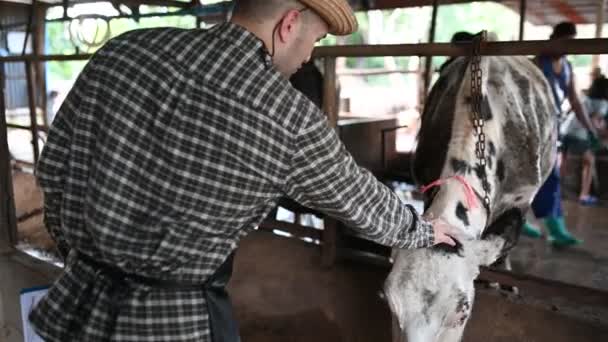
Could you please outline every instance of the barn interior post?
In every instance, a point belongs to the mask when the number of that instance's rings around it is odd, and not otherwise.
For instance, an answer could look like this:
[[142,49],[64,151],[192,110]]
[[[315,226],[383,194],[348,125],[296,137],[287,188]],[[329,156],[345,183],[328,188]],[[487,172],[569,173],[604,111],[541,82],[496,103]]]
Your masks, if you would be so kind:
[[37,116],[36,93],[36,82],[35,77],[34,62],[26,61],[25,64],[27,82],[28,94],[28,98],[30,117],[30,130],[32,137],[33,154],[34,158],[34,164],[36,164],[38,160],[40,151],[39,147],[38,134],[39,130],[38,127]]
[[[424,102],[429,90],[432,74],[432,63],[433,57],[431,56],[426,57],[424,75],[424,97],[421,102]],[[435,39],[436,26],[439,7],[439,0],[433,0],[433,5],[432,18],[430,27],[429,32],[429,43],[434,43]]]
[[[335,129],[337,128],[338,114],[338,102],[336,70],[336,57],[327,57],[323,59],[324,63],[323,109],[328,118],[329,125]],[[322,241],[321,248],[321,262],[322,266],[329,267],[335,263],[337,251],[337,237],[338,223],[335,219],[325,216],[324,221],[323,233],[321,237]]]
[[12,181],[9,154],[7,138],[5,95],[5,88],[6,82],[5,71],[5,67],[4,63],[0,61],[0,253],[11,249],[17,241],[17,234],[15,213],[13,197]]
[[[601,38],[603,33],[603,29],[605,18],[605,13],[607,9],[606,3],[608,0],[598,0],[598,8],[596,20],[596,29],[595,38]],[[593,69],[599,66],[599,62],[600,56],[598,55],[592,55],[592,63],[591,67]]]
[[337,120],[338,112],[337,103],[340,99],[337,99],[337,91],[336,83],[337,85],[336,72],[336,58],[332,57],[325,57],[324,60],[324,73],[323,108],[325,113],[328,117],[329,122],[332,128],[336,128],[337,124]]
[[520,41],[524,40],[525,30],[525,25],[527,6],[527,1],[525,0],[520,0],[520,14],[519,35],[519,39]]
[[[45,16],[49,5],[38,2],[37,1],[34,10],[34,23],[32,35],[33,41],[33,55],[37,57],[45,53]],[[45,130],[51,124],[47,121],[48,115],[46,112],[47,104],[47,97],[46,88],[47,90],[46,78],[45,63],[38,59],[34,64],[36,87],[39,91],[39,97],[37,98],[37,102],[42,109],[43,114],[42,118]]]

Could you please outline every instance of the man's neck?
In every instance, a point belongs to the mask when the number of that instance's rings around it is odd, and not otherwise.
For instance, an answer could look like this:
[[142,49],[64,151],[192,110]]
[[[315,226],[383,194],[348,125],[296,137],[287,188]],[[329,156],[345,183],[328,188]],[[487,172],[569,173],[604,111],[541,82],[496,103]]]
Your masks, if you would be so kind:
[[238,17],[234,16],[236,17],[231,18],[230,22],[239,26],[240,26],[254,35],[263,42],[264,46],[266,47],[267,51],[271,51],[271,31],[272,31],[257,23],[242,17]]

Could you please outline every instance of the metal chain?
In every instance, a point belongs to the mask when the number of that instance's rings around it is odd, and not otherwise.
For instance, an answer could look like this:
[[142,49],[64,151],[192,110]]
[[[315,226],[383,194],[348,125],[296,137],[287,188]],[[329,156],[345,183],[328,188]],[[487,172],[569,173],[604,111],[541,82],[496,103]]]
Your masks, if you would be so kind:
[[483,197],[484,205],[489,212],[490,208],[489,185],[487,180],[486,163],[487,165],[486,152],[486,137],[484,131],[485,122],[482,113],[482,102],[483,98],[482,89],[482,72],[480,64],[481,60],[480,51],[482,42],[486,39],[487,32],[483,30],[474,37],[472,45],[471,62],[471,110],[474,129],[474,133],[477,137],[475,149],[476,157],[478,161],[478,167],[482,168],[481,177],[482,188],[484,192]]

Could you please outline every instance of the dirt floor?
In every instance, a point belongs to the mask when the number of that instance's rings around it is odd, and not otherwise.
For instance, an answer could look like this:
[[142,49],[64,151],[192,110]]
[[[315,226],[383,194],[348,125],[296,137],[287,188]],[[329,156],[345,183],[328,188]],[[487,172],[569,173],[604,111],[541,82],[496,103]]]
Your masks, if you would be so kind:
[[[240,322],[243,341],[249,342],[308,341],[390,341],[390,315],[387,307],[378,294],[387,272],[374,267],[351,263],[339,263],[332,269],[320,269],[318,248],[298,241],[281,238],[262,232],[257,232],[243,241],[237,253],[235,275],[231,282],[230,289]],[[507,300],[493,290],[483,290],[478,292],[472,318],[466,330],[464,341],[556,341],[608,341],[608,327],[600,327],[581,321],[576,321],[555,312]]]
[[32,173],[15,171],[12,175],[14,196],[15,200],[16,216],[18,220],[17,226],[18,238],[22,247],[33,247],[47,253],[53,253],[55,245],[53,241],[44,227],[42,209],[43,196],[42,192],[36,183],[35,177]]

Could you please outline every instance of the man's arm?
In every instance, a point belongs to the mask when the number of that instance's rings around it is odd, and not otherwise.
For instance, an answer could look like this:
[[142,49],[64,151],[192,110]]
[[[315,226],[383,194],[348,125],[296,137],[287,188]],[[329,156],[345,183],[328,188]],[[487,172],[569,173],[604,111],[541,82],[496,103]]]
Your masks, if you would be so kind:
[[570,103],[572,108],[579,122],[592,134],[597,138],[597,131],[596,129],[581,103],[577,92],[575,87],[574,74],[572,74],[572,78],[569,86],[568,97]]
[[[392,191],[377,181],[371,173],[358,166],[339,140],[334,130],[329,127],[321,112],[315,111],[304,125],[295,138],[294,151],[284,190],[288,196],[304,205],[324,212],[346,223],[351,227],[361,232],[365,237],[384,245],[403,248],[416,248],[432,246],[435,242],[433,225],[420,216],[411,206],[404,205]],[[452,242],[445,235],[438,233],[437,242]],[[446,230],[445,226],[437,224],[440,230]]]

